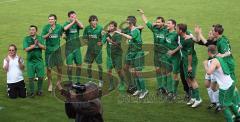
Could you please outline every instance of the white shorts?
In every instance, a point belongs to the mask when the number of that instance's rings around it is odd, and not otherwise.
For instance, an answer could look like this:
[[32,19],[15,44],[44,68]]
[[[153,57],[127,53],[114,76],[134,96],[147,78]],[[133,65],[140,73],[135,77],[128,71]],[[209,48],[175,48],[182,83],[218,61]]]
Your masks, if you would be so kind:
[[212,75],[205,74],[205,80],[211,81],[212,83],[217,82],[214,76]]

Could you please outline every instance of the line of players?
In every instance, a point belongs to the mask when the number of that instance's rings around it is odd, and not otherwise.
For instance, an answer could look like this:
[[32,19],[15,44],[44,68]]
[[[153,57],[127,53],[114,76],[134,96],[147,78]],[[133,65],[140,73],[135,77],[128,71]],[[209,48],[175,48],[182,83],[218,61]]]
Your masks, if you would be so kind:
[[[216,45],[217,48],[209,48],[209,52],[215,52],[213,57],[210,56],[208,65],[205,61],[205,67],[208,75],[206,75],[206,85],[210,99],[212,103],[208,108],[221,105],[227,107],[234,105],[238,105],[239,98],[237,89],[235,88],[236,77],[234,73],[234,61],[232,57],[231,50],[228,40],[223,34],[223,27],[218,24],[213,26],[207,40],[203,37],[200,26],[195,28],[195,36],[188,31],[186,24],[176,24],[176,20],[170,19],[165,23],[164,17],[157,17],[154,23],[149,22],[143,12],[140,8],[139,12],[147,27],[152,31],[154,40],[154,63],[156,70],[156,78],[158,85],[158,93],[167,95],[170,99],[174,99],[177,94],[177,90],[179,79],[178,75],[180,74],[186,96],[190,98],[187,104],[194,108],[200,105],[202,101],[199,93],[198,84],[195,78],[198,61],[194,47],[194,43],[208,46],[211,45]],[[126,22],[127,28],[119,30],[116,21],[110,21],[107,32],[103,32],[103,28],[99,25],[97,16],[93,15],[89,17],[89,25],[83,30],[83,38],[87,45],[87,51],[85,57],[85,61],[88,65],[88,77],[90,81],[92,77],[92,63],[95,61],[98,65],[99,81],[99,85],[101,88],[103,84],[102,71],[102,45],[107,43],[107,64],[110,83],[109,88],[110,91],[114,89],[114,83],[112,75],[112,69],[115,68],[120,79],[119,90],[125,90],[125,84],[128,84],[128,91],[142,99],[148,94],[142,74],[142,70],[144,65],[144,52],[142,48],[142,41],[141,34],[142,26],[136,26],[136,18],[133,16],[129,16]],[[51,68],[57,66],[58,75],[57,84],[61,83],[61,77],[62,71],[61,67],[63,62],[61,56],[60,39],[63,33],[65,34],[66,44],[65,55],[66,53],[66,63],[68,66],[67,74],[70,81],[72,81],[72,75],[73,61],[77,67],[76,71],[77,81],[80,81],[82,60],[80,47],[81,47],[79,31],[84,28],[83,24],[77,19],[77,15],[73,10],[68,13],[69,20],[62,26],[56,23],[57,19],[56,15],[52,14],[48,16],[49,24],[43,27],[42,36],[37,36],[37,27],[33,25],[29,28],[30,35],[24,39],[24,49],[27,53],[27,69],[31,96],[34,96],[34,87],[33,78],[38,76],[38,92],[42,92],[42,82],[44,75],[44,69],[42,55],[42,50],[46,48],[45,55],[45,63],[47,68],[48,86],[48,90],[52,91],[51,74]],[[221,67],[224,73],[225,69],[219,62],[227,64],[227,69],[230,70],[228,74],[222,74],[230,77],[233,82],[227,88],[226,84],[221,84],[222,80],[219,75],[214,75],[213,71],[217,70],[217,67]],[[122,58],[123,58],[121,45],[122,37],[126,38],[129,45],[124,64],[122,67]],[[234,86],[234,91],[233,98],[228,99],[234,99],[233,103],[229,102],[226,106],[224,101],[229,98],[217,99],[229,94],[227,93],[231,86]],[[208,71],[212,66],[211,60],[217,62],[216,67],[210,72]],[[226,108],[224,111],[229,120],[229,111],[225,112]],[[216,61],[216,57],[221,57],[220,61]],[[130,91],[136,87],[136,90]],[[167,64],[171,64],[171,66],[165,65]],[[221,107],[217,107],[218,111]],[[167,71],[172,70],[172,72]]]

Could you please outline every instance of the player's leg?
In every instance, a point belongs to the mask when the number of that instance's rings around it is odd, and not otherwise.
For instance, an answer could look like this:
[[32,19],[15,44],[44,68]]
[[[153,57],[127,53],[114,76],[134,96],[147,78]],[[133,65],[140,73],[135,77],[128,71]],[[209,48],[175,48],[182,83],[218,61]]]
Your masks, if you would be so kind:
[[28,62],[27,65],[27,72],[29,83],[29,96],[32,97],[34,96],[34,82],[35,72],[36,70],[35,69],[36,65],[30,62]]
[[91,67],[92,69],[92,64],[94,59],[92,55],[90,54],[92,53],[87,50],[85,57],[85,62],[86,62],[88,66],[87,70],[88,80],[91,81],[92,81],[92,70]]
[[194,108],[198,106],[199,106],[202,101],[201,97],[200,99],[199,87],[198,83],[196,79],[196,73],[197,65],[198,61],[197,60],[193,60],[192,65],[192,71],[189,75],[189,80],[190,78],[191,85],[193,89],[193,96],[194,96],[196,100],[192,106],[190,106]]
[[26,97],[26,89],[25,84],[23,79],[22,81],[18,82],[18,85],[17,86],[19,91],[18,94],[19,97],[24,98]]
[[74,61],[76,65],[76,78],[77,82],[80,82],[81,71],[82,59],[81,50],[80,49],[76,49],[74,53]]
[[45,62],[47,75],[48,85],[48,91],[50,91],[51,93],[52,89],[52,77],[51,73],[50,60],[51,52],[46,51],[45,54]]
[[99,52],[96,56],[95,60],[96,58],[96,62],[98,66],[98,73],[99,83],[99,87],[102,87],[103,85],[103,74],[102,61],[102,52]]
[[183,85],[183,89],[185,92],[185,98],[184,98],[187,102],[190,98],[191,94],[190,95],[191,92],[190,91],[189,84],[188,86],[187,81],[185,77],[184,70],[183,60],[180,60],[180,75],[181,81]]
[[216,105],[215,113],[216,112],[220,112],[221,111],[221,107],[219,101],[219,90],[217,82],[213,81],[211,83],[211,88],[213,92],[212,93],[212,103],[215,103]]
[[36,76],[38,77],[38,81],[37,86],[38,84],[38,89],[37,93],[40,97],[42,95],[43,89],[43,79],[45,74],[44,71],[44,66],[43,62],[38,62],[36,65]]

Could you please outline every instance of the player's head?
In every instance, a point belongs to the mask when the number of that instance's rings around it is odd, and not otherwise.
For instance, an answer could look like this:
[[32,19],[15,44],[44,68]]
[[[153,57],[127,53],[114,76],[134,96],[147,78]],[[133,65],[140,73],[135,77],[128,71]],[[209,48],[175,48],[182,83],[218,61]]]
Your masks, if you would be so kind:
[[208,48],[208,55],[211,57],[213,57],[218,53],[217,48],[215,45],[209,45]]
[[128,22],[128,19],[134,19],[137,23],[137,21],[136,17],[131,15],[132,16],[128,16],[127,19]]
[[219,24],[215,24],[217,25],[214,25],[213,34],[214,37],[218,37],[218,36],[223,34],[224,30],[223,26]]
[[128,18],[127,20],[128,26],[129,28],[133,26],[136,26],[136,19],[132,18]]
[[98,17],[96,15],[92,15],[88,18],[90,19],[88,20],[90,24],[92,27],[96,27],[98,22]]
[[58,17],[54,14],[50,14],[48,17],[49,24],[52,25],[56,24],[57,18]]
[[69,11],[68,13],[68,17],[71,19],[75,19],[76,17],[76,12],[74,11]]
[[177,22],[173,19],[169,19],[166,24],[167,26],[167,28],[168,30],[175,29],[176,23]]
[[165,21],[163,17],[159,16],[158,18],[157,16],[155,23],[157,24],[155,26],[159,28],[163,27],[165,23]]
[[30,25],[29,28],[29,35],[31,36],[35,36],[37,33],[38,29],[36,25]]
[[115,21],[111,21],[109,24],[108,28],[110,32],[113,32],[117,30],[117,23]]
[[15,56],[17,51],[17,48],[15,44],[10,44],[8,48],[8,55],[11,56]]
[[187,25],[182,23],[178,24],[177,25],[177,29],[176,29],[178,34],[181,35],[187,32]]

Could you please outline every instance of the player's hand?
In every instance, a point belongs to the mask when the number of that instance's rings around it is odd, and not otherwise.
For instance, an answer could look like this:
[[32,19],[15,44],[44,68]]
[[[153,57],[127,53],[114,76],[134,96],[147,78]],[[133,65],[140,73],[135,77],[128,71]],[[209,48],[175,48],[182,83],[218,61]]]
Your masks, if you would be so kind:
[[192,66],[188,66],[188,72],[192,72]]
[[50,35],[53,31],[53,29],[51,27],[48,32]]
[[34,47],[37,45],[33,44],[31,46],[30,44],[30,49],[36,48]]
[[195,31],[196,36],[197,35],[201,33],[202,33],[202,31],[200,27],[201,26],[196,25],[194,29]]
[[66,34],[64,32],[62,35],[63,40],[64,39],[66,39]]
[[36,38],[34,41],[35,46],[36,45],[40,44],[39,43],[39,42]]
[[116,33],[121,34],[121,32],[117,30],[113,32]]
[[172,56],[174,53],[174,51],[170,50],[166,53],[170,56]]
[[141,30],[144,29],[144,26],[140,25],[136,27]]
[[184,38],[186,40],[193,38],[192,37],[192,35],[185,35]]
[[4,59],[7,61],[8,64],[10,61],[10,60],[8,56]]
[[144,14],[144,11],[141,9],[136,10],[141,14]]
[[223,58],[225,56],[223,54],[219,53],[215,56]]
[[21,63],[22,65],[23,61],[22,57],[19,57],[18,62],[20,65]]
[[108,37],[105,39],[109,42],[113,41]]
[[154,23],[152,23],[152,26],[156,26],[157,25],[154,21]]
[[99,46],[102,46],[102,42],[97,42],[98,47]]

